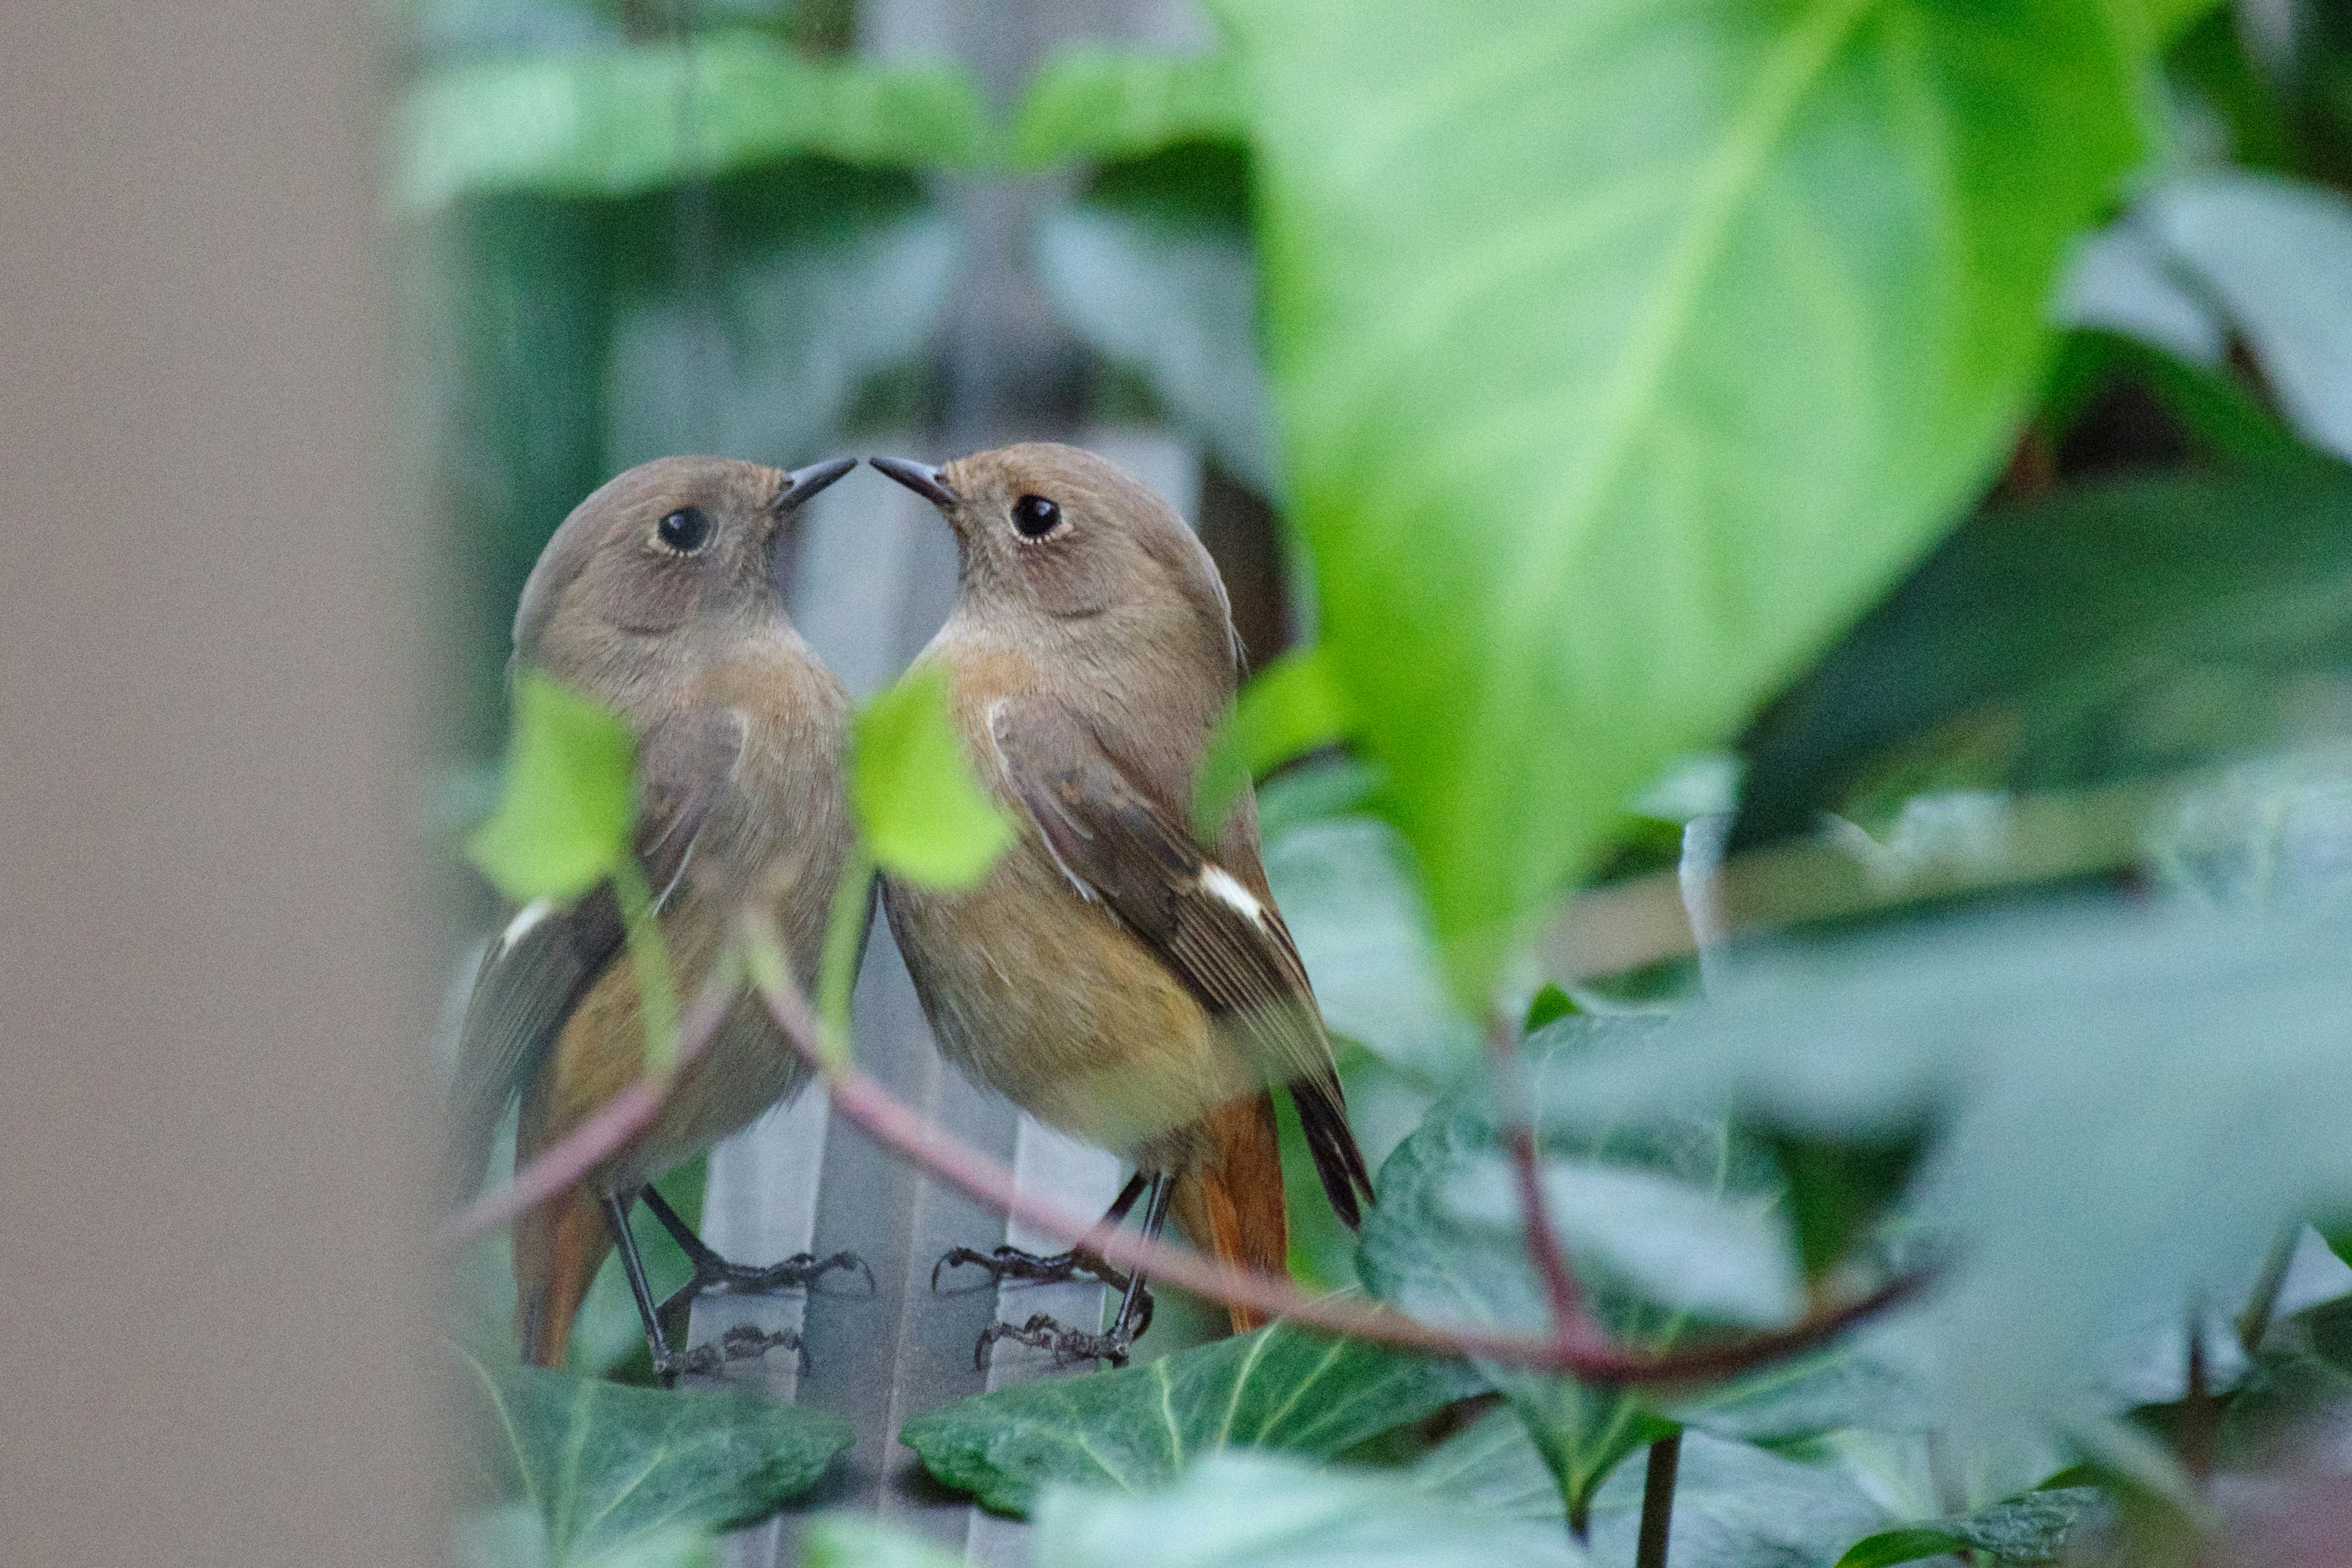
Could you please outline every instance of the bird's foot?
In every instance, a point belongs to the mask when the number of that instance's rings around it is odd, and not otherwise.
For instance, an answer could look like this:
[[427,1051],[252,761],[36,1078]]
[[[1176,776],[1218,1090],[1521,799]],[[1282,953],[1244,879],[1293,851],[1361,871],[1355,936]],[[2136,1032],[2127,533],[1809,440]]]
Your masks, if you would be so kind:
[[931,1278],[931,1289],[938,1290],[941,1270],[968,1265],[986,1270],[992,1283],[1001,1284],[1009,1279],[1032,1283],[1061,1283],[1087,1277],[1122,1290],[1128,1286],[1128,1276],[1095,1253],[1080,1247],[1055,1255],[1039,1255],[1002,1245],[986,1254],[967,1247],[953,1247],[935,1263]]
[[1152,1300],[1149,1292],[1139,1292],[1133,1324],[1115,1323],[1108,1331],[1093,1332],[1066,1325],[1044,1313],[1034,1315],[1022,1324],[994,1323],[982,1331],[975,1347],[975,1367],[984,1369],[993,1346],[1001,1341],[1009,1341],[1051,1352],[1057,1367],[1086,1360],[1107,1361],[1113,1368],[1126,1366],[1133,1343],[1149,1327],[1152,1312]]
[[800,1357],[804,1371],[807,1354],[801,1335],[789,1331],[767,1331],[750,1325],[738,1325],[726,1330],[718,1342],[664,1354],[656,1359],[655,1370],[666,1385],[673,1385],[680,1375],[711,1375],[730,1363],[758,1359],[774,1348],[790,1348]]
[[658,1310],[663,1321],[671,1322],[698,1297],[726,1295],[778,1295],[795,1289],[811,1289],[829,1272],[854,1268],[864,1274],[869,1295],[877,1289],[870,1268],[856,1254],[840,1252],[821,1259],[809,1253],[798,1254],[768,1267],[753,1267],[731,1263],[711,1252],[695,1258],[693,1279],[662,1302]]

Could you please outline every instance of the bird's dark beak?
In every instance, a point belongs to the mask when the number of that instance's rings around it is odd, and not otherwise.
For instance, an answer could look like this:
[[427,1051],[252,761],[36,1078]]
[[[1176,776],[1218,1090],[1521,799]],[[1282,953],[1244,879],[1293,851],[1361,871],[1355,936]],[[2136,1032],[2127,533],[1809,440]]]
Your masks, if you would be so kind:
[[961,498],[944,481],[942,469],[909,459],[892,457],[873,457],[866,459],[875,468],[951,514],[961,503]]
[[857,460],[853,458],[835,458],[788,473],[785,483],[773,502],[774,510],[781,515],[795,510],[854,469]]

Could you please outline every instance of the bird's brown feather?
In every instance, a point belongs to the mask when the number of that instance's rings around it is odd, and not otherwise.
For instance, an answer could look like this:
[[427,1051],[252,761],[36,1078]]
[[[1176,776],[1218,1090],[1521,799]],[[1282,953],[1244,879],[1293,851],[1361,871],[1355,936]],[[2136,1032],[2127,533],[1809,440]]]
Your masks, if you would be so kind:
[[[1213,1112],[1199,1124],[1209,1152],[1177,1179],[1171,1206],[1175,1219],[1195,1245],[1235,1266],[1280,1276],[1286,1273],[1288,1243],[1277,1129],[1270,1090],[1228,1102]],[[1228,1305],[1229,1320],[1234,1333],[1247,1332],[1263,1325],[1265,1318],[1248,1307]]]

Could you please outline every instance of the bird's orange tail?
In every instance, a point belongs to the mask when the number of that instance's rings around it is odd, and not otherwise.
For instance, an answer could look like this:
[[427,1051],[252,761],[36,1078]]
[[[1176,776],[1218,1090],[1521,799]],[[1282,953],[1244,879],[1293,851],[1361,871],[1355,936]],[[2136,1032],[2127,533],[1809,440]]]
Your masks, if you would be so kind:
[[513,1266],[518,1289],[517,1326],[522,1355],[536,1365],[558,1369],[562,1362],[573,1321],[613,1241],[600,1205],[583,1191],[575,1191],[518,1217],[513,1226]]
[[[1174,1217],[1194,1244],[1237,1266],[1285,1276],[1287,1270],[1287,1229],[1278,1136],[1271,1092],[1228,1101],[1202,1121],[1212,1152],[1199,1167],[1179,1178],[1171,1201]],[[1233,1332],[1244,1333],[1262,1325],[1265,1319],[1250,1309],[1232,1305],[1229,1311]]]

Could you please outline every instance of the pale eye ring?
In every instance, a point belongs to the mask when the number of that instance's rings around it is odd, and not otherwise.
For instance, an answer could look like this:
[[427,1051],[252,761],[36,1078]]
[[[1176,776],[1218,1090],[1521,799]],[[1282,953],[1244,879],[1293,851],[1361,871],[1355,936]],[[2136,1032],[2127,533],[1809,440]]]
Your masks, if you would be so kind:
[[1015,502],[1012,510],[1012,520],[1016,531],[1024,539],[1038,540],[1054,531],[1063,521],[1061,510],[1054,501],[1035,494],[1024,494]]
[[705,546],[710,538],[711,529],[708,515],[698,507],[688,506],[674,510],[664,517],[657,525],[656,537],[662,546],[681,555],[694,553]]

